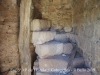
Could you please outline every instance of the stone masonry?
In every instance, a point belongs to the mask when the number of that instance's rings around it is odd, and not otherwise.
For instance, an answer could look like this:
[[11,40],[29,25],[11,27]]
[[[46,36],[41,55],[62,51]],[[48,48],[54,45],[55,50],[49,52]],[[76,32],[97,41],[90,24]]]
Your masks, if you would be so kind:
[[[98,0],[32,0],[33,2],[31,17],[31,19],[35,19],[30,23],[34,24],[34,23],[38,26],[33,25],[29,27],[31,27],[30,44],[31,55],[32,63],[33,66],[33,63],[36,58],[36,54],[38,55],[37,59],[39,62],[39,59],[47,59],[48,57],[57,56],[65,56],[65,55],[69,57],[72,49],[74,49],[73,48],[72,44],[68,42],[68,39],[72,40],[75,44],[75,41],[82,50],[83,50],[83,54],[85,61],[85,63],[92,67],[93,68],[95,68],[95,71],[93,71],[94,74],[92,75],[100,75],[100,1]],[[17,68],[20,66],[19,61],[18,41],[19,27],[20,29],[19,22],[19,5],[21,4],[17,4],[19,0],[0,0],[0,72],[4,72],[10,69]],[[37,71],[36,75],[48,75],[53,74],[55,75],[55,73],[46,73],[38,71]],[[90,74],[90,73],[73,72],[75,75]],[[34,36],[35,34],[32,33],[40,33],[38,32],[46,32],[46,33],[44,33],[44,36],[40,35]],[[49,35],[47,33],[48,32],[52,34],[51,32],[55,33],[53,35],[55,36],[47,37],[43,37],[47,35]],[[40,36],[43,38],[46,38],[46,40],[42,39],[39,39]],[[35,37],[35,42],[31,41],[34,39],[32,37]],[[38,45],[36,41],[36,40],[40,40],[39,41]],[[57,75],[63,75],[61,72],[61,74],[57,73]],[[35,20],[39,21],[35,23],[34,20]],[[11,71],[9,74],[13,74]],[[40,49],[39,47],[41,47],[41,50]],[[44,50],[46,51],[42,51],[42,50]],[[39,63],[38,61],[37,65]],[[40,20],[37,19],[42,19]],[[38,38],[36,37],[39,36]],[[53,45],[52,43],[53,41]],[[33,44],[34,42],[34,46]],[[59,47],[60,45],[60,49]]]
[[[72,27],[72,8],[71,3],[72,5],[72,0],[33,0],[33,4],[36,9],[37,7],[37,10],[41,13],[42,17],[42,19],[50,20],[51,21],[51,25],[52,25],[54,29],[65,29],[65,31],[70,32],[71,28],[70,30],[70,27]],[[69,27],[68,29],[64,27]],[[36,15],[35,13],[34,15]],[[36,17],[35,19],[37,19]]]
[[[38,56],[37,55],[37,59],[34,63],[34,67],[33,67],[35,72],[33,73],[36,75],[71,75],[72,73],[69,69],[69,71],[67,71],[68,67],[67,69],[69,63],[70,55],[73,51],[74,47],[73,46],[69,41],[70,40],[75,43],[75,38],[73,33],[72,35],[71,31],[69,32],[67,32],[63,30],[62,31],[57,29],[58,30],[51,31],[52,25],[48,30],[48,24],[47,26],[44,24],[47,24],[48,20],[46,20],[34,19],[32,22],[34,21],[34,23],[31,23],[31,27],[35,27],[34,26],[34,24],[36,28],[40,30],[35,31],[34,28],[31,29],[33,29],[32,32],[33,30],[32,37],[32,42],[35,47],[35,51]],[[85,68],[85,62],[83,57],[82,56],[79,56],[75,57],[72,64],[72,68]],[[91,72],[90,72],[84,71],[86,72],[80,72],[84,75],[91,75]],[[77,72],[73,72],[73,74],[73,75],[77,75],[80,74],[76,71]],[[39,25],[38,25],[40,21],[41,21],[40,27]],[[45,25],[42,25],[43,24]]]

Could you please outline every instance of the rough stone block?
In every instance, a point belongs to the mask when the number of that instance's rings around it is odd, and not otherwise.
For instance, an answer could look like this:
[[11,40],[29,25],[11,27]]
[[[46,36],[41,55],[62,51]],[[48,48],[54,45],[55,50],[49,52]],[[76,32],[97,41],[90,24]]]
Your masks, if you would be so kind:
[[66,70],[66,68],[68,65],[68,58],[65,56],[59,56],[61,55],[57,56],[49,57],[45,59],[39,59],[39,66],[41,71],[42,69],[42,72],[45,72],[45,70],[49,70],[47,71],[50,72],[57,70],[59,71],[62,70]]
[[60,34],[56,34],[55,39],[56,41],[63,42],[67,42],[68,40],[67,35],[64,33]]
[[63,53],[66,54],[71,54],[73,47],[71,43],[64,43],[63,46]]
[[72,27],[64,27],[64,31],[67,32],[71,32],[72,31]]
[[83,57],[77,57],[79,58],[75,58],[73,61],[73,67],[76,68],[81,68],[85,66],[85,62]]
[[45,58],[51,56],[58,55],[63,53],[63,43],[55,42],[48,42],[50,43],[46,43],[41,45],[36,45],[36,52],[40,58]]
[[86,72],[88,71],[84,72],[81,72],[73,71],[73,75],[91,75],[91,72]]
[[47,32],[44,31],[40,32],[33,32],[32,37],[32,43],[34,43],[34,45],[38,44],[42,44],[49,41],[53,40],[56,34],[56,32],[54,32],[46,31]]
[[44,20],[34,19],[31,23],[31,31],[35,31],[48,30],[50,27],[50,21]]
[[50,30],[53,30],[58,31],[56,30],[62,31],[63,27],[64,26],[61,26],[57,24],[57,25],[52,23],[53,25],[52,24],[52,29]]

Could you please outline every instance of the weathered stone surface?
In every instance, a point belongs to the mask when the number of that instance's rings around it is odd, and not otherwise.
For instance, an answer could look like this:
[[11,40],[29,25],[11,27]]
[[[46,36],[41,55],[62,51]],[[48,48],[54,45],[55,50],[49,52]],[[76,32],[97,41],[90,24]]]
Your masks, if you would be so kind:
[[71,75],[69,74],[57,72],[52,73],[46,72],[42,72],[38,71],[37,70],[36,75]]
[[99,32],[100,26],[98,22],[98,25],[95,26],[95,35],[96,37],[100,37],[100,30]]
[[61,0],[53,0],[53,4],[58,5],[61,3]]
[[10,72],[6,75],[16,75],[17,71],[13,70],[14,71],[8,71]]
[[69,40],[73,41],[71,42],[76,42],[75,35],[71,33],[66,33],[67,38],[69,38]]
[[52,26],[52,28],[55,30],[59,30],[60,32],[63,28],[63,26],[61,26],[57,24],[56,25],[53,21]]
[[[58,29],[59,29],[65,26],[63,25],[66,25],[66,22],[67,24],[69,19],[71,21],[72,16],[68,16],[71,15],[72,15],[71,4],[72,4],[72,0],[48,0],[50,1],[46,0],[40,0],[42,1],[37,1],[39,2],[35,1],[33,2],[36,8],[41,12],[43,20],[44,19],[46,19],[51,21],[52,25],[56,26],[54,27]],[[59,21],[62,20],[62,21],[60,24]],[[70,12],[68,15],[67,12]]]
[[48,73],[36,72],[36,75],[51,75]]
[[[88,64],[89,65],[96,68],[96,72],[95,70],[94,75],[100,75],[100,69],[96,67],[96,66],[98,62],[99,60],[100,62],[100,51],[99,53],[100,45],[98,48],[99,48],[98,50],[96,45],[96,44],[100,42],[95,40],[98,40],[98,36],[100,39],[100,19],[97,18],[100,18],[100,12],[99,14],[100,10],[100,3],[96,0],[97,1],[93,0],[89,1],[90,0],[82,0],[84,1],[76,0],[78,1],[74,1],[73,4],[73,27],[75,26],[77,27],[73,30],[77,31],[76,35],[77,35],[79,41],[78,42],[79,47],[81,47],[81,49],[82,49],[84,53],[83,55],[85,59]],[[96,6],[98,7],[95,7]]]
[[56,34],[55,39],[56,41],[63,42],[67,42],[68,40],[66,33],[62,33],[60,34]]
[[53,70],[59,70],[57,71],[61,70],[65,70],[68,64],[68,58],[65,56],[59,56],[61,55],[57,56],[49,57],[46,59],[39,59],[39,65],[40,69],[44,71],[45,72],[44,70],[47,70],[51,72]]
[[10,68],[14,68],[19,67],[19,57],[18,50],[17,39],[17,35],[13,34],[1,34],[0,39],[0,45],[1,43],[0,50],[0,65],[1,63],[0,67],[0,71],[3,72],[9,70]]
[[55,12],[56,11],[56,7],[54,6],[49,6],[48,8],[49,10],[47,11],[51,12]]
[[32,37],[32,41],[34,44],[34,45],[38,44],[42,44],[49,41],[53,40],[56,34],[56,32],[44,31],[40,32],[33,32]]
[[94,25],[88,25],[84,27],[86,28],[85,29],[84,33],[85,37],[89,38],[93,37],[94,32],[93,34],[94,31]]
[[63,46],[63,53],[66,54],[71,54],[73,47],[71,43],[64,43]]
[[[14,57],[9,56],[9,58],[7,57],[5,57],[5,60],[3,56],[2,60],[0,57],[0,63],[1,63],[0,67],[0,71],[3,72],[10,70],[12,68],[18,68],[19,66],[18,67],[19,63],[18,60],[19,58],[14,56]],[[16,59],[16,60],[15,61],[15,59]],[[8,63],[9,63],[9,64],[8,65]]]
[[70,27],[64,27],[64,31],[67,32],[71,32],[72,30],[72,28]]
[[[18,46],[18,25],[19,27],[18,23],[18,19],[17,21],[18,17],[18,11],[19,9],[16,4],[17,3],[16,1],[18,0],[3,0],[1,1],[0,2],[0,72],[4,72],[12,68],[18,68],[19,66],[19,61]],[[8,75],[13,75],[11,74],[10,74]]]
[[48,57],[51,56],[58,55],[63,53],[63,43],[55,42],[48,42],[50,43],[46,43],[41,45],[36,45],[36,50],[35,50],[39,57],[42,58]]
[[67,4],[71,2],[71,0],[62,0],[62,3],[67,3]]
[[73,67],[76,68],[80,68],[84,67],[85,63],[84,59],[81,57],[77,57],[79,58],[74,58],[73,63]]
[[44,30],[48,30],[50,27],[50,21],[46,20],[34,19],[31,23],[31,31],[37,31]]
[[91,75],[91,72],[86,72],[88,71],[84,72],[73,71],[73,75]]

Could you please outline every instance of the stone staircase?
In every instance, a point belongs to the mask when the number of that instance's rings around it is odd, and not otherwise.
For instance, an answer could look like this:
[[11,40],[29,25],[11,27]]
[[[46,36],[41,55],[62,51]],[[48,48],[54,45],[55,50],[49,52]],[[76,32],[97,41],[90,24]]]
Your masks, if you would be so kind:
[[32,43],[33,43],[35,47],[35,51],[37,55],[37,59],[34,63],[34,75],[91,75],[91,72],[84,71],[77,71],[77,69],[80,70],[79,69],[83,70],[81,69],[87,70],[88,67],[86,67],[84,58],[83,57],[80,53],[77,52],[75,55],[74,60],[73,58],[71,68],[68,68],[70,62],[70,58],[72,53],[74,49],[74,47],[72,43],[70,42],[76,43],[75,37],[73,33],[72,35],[71,28],[65,28],[69,30],[68,31],[64,29],[60,30],[56,29],[51,26],[50,21],[44,20],[34,19],[31,24],[31,31],[33,31],[32,36]]

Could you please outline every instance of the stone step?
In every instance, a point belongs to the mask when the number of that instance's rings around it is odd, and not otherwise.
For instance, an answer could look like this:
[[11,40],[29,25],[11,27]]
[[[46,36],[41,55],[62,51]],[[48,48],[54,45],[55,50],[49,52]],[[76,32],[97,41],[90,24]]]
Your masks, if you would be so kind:
[[[75,35],[70,33],[61,33],[59,34],[55,32],[51,31],[39,31],[37,32],[33,32],[32,35],[32,43],[37,44],[42,44],[49,41],[54,40],[56,41],[65,43],[69,41],[68,40],[69,38],[72,42],[76,42]],[[38,37],[40,38],[37,38]]]
[[38,31],[45,30],[49,30],[51,24],[50,21],[46,20],[34,19],[31,23],[31,31]]
[[[45,59],[39,59],[39,68],[42,70],[53,70],[51,69],[56,70],[56,69],[59,70],[66,70],[66,69],[68,65],[68,61],[69,63],[68,57],[59,55],[54,56],[50,57],[49,57]],[[83,58],[81,57],[77,58],[76,57],[73,61],[73,66],[71,67],[75,68],[79,68],[84,67],[85,63]]]
[[40,58],[45,58],[50,56],[59,55],[63,53],[63,43],[55,42],[51,42],[43,44],[39,45],[36,45],[36,50],[35,48],[36,55],[37,53]]
[[49,73],[50,72],[57,70],[58,71],[62,70],[66,70],[66,69],[68,65],[68,57],[59,55],[51,57],[49,57],[45,59],[39,59],[39,67],[42,72],[45,72],[45,69],[47,72],[47,69]]
[[71,43],[67,43],[53,42],[49,42],[44,44],[38,45],[36,45],[36,50],[35,48],[36,55],[37,53],[40,58],[45,58],[50,56],[59,55],[63,53],[66,54],[71,54],[73,47]]
[[39,32],[33,32],[32,37],[32,43],[34,43],[34,45],[38,44],[42,44],[52,40],[54,40],[54,38],[56,34],[56,32],[46,31],[43,31]]
[[78,72],[80,71],[73,71],[73,73],[71,74],[76,75],[92,75],[91,72],[83,71]]

